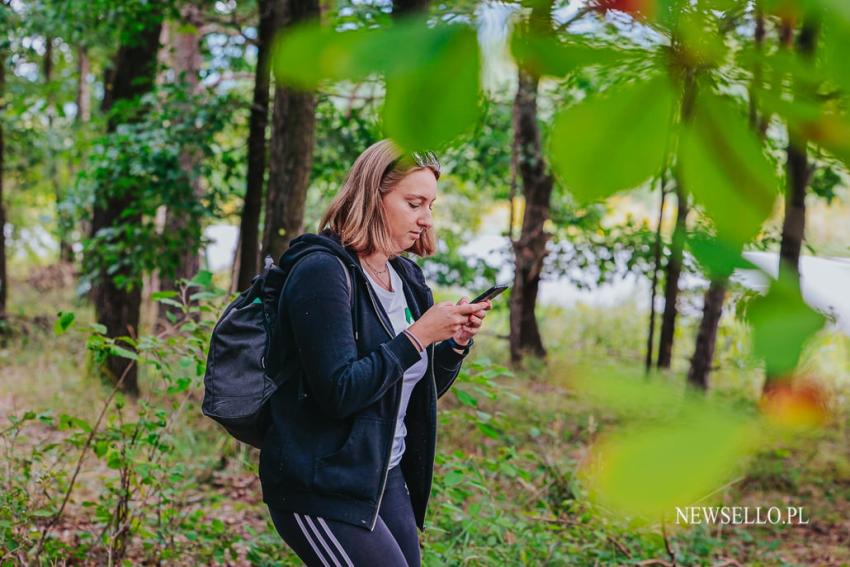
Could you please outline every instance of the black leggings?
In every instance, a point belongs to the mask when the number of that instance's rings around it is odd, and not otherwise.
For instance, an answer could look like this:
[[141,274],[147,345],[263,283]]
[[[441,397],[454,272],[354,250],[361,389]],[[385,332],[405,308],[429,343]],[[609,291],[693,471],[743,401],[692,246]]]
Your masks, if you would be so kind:
[[284,540],[308,567],[355,567],[380,565],[384,567],[420,567],[419,541],[409,494],[400,467],[396,466],[389,471],[385,492],[382,500],[378,518],[373,531],[347,523],[276,509],[270,507],[271,517],[278,532]]

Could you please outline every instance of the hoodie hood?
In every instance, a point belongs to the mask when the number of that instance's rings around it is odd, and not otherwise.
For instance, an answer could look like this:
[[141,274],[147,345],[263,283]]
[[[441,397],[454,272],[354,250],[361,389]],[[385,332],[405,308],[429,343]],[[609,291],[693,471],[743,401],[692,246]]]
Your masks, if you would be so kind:
[[298,261],[308,254],[318,251],[330,252],[339,257],[346,266],[357,265],[357,258],[355,253],[342,245],[338,236],[328,229],[319,234],[303,234],[292,240],[289,247],[279,260],[278,265],[287,273],[294,265]]

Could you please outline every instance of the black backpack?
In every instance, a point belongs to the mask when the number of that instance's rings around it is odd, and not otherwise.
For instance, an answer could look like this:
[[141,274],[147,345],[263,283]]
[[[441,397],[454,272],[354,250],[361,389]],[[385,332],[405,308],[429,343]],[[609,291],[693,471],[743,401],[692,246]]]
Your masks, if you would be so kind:
[[[205,388],[202,410],[204,414],[219,423],[236,439],[259,448],[262,444],[268,424],[268,400],[286,379],[282,374],[280,361],[275,360],[273,355],[282,349],[269,350],[276,335],[279,302],[291,269],[287,274],[267,256],[263,271],[252,280],[251,286],[230,303],[214,327],[211,337],[204,380]],[[338,257],[343,266],[350,292],[351,284],[349,271]]]

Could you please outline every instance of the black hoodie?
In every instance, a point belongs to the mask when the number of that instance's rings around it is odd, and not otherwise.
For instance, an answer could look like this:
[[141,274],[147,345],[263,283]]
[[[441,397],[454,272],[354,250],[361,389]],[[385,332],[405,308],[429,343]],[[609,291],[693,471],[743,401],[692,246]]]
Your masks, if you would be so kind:
[[[274,508],[329,518],[374,530],[385,486],[397,414],[399,409],[404,371],[421,358],[405,334],[395,335],[391,322],[372,290],[354,252],[342,246],[338,237],[330,231],[297,237],[280,260],[280,266],[289,276],[280,301],[278,331],[272,336],[285,382],[270,400],[271,423],[260,455],[260,472],[264,501]],[[408,486],[417,526],[422,529],[431,486],[436,440],[436,400],[449,388],[459,372],[463,357],[444,342],[428,347],[428,369],[412,392],[405,420],[407,430],[406,447],[401,466]],[[415,320],[433,305],[433,296],[418,265],[405,257],[389,260],[403,281],[406,300]]]

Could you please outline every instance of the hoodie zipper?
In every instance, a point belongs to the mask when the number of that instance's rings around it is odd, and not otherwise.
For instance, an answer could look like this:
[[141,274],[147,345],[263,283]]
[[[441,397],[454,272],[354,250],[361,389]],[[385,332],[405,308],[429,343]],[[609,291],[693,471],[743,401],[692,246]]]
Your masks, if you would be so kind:
[[[384,473],[376,509],[369,530],[373,531],[378,518],[387,480],[389,468],[389,460],[391,457],[391,450],[394,435],[390,436],[389,447],[386,451],[387,456],[383,466]],[[367,280],[367,291],[378,318],[391,340],[395,337],[387,326],[382,317],[376,302],[370,285]],[[397,422],[400,405],[401,388],[398,388],[398,393],[394,402],[394,417],[392,421],[394,431]]]

